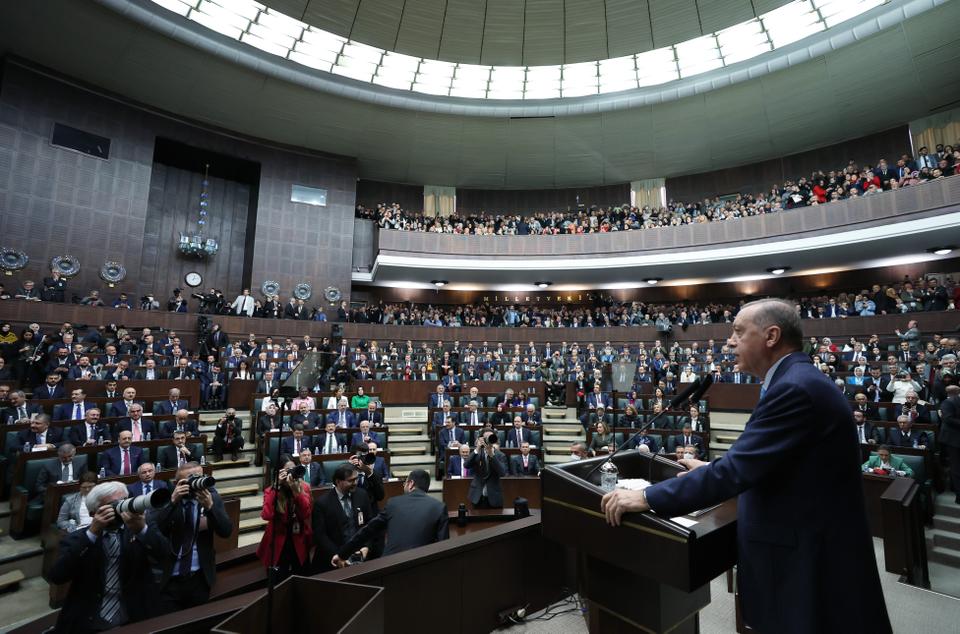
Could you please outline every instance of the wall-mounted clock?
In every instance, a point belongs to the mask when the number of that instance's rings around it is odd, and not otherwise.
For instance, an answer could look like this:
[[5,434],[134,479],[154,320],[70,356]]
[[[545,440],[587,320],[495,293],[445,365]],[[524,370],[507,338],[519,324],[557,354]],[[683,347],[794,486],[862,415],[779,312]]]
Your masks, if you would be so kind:
[[191,271],[186,274],[184,278],[185,284],[193,288],[199,287],[203,281],[201,274],[195,271]]

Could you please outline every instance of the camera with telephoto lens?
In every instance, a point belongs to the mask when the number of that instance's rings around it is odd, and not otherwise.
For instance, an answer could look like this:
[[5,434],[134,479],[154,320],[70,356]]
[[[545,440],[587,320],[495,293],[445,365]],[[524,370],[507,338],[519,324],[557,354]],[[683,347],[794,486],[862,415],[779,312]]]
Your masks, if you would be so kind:
[[357,451],[354,455],[356,457],[365,465],[373,465],[376,460],[376,454],[373,452],[361,452]]
[[190,496],[194,496],[197,492],[206,491],[214,487],[216,483],[216,479],[212,476],[203,474],[191,474],[186,480]]
[[113,522],[115,527],[121,526],[123,522],[121,514],[125,512],[137,514],[144,514],[148,509],[155,508],[159,508],[167,504],[171,497],[171,493],[170,489],[165,488],[163,489],[157,489],[148,494],[113,501],[111,505],[115,512],[115,516]]
[[306,466],[298,464],[291,468],[292,469],[287,470],[290,478],[296,480],[300,480],[305,476],[306,472]]

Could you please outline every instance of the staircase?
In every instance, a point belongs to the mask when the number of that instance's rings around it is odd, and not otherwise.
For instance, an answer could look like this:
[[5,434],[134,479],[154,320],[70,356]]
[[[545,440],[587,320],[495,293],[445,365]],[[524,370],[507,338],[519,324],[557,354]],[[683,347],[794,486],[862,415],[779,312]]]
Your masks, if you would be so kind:
[[942,564],[960,571],[960,506],[954,502],[955,496],[953,492],[939,494],[935,499],[934,509],[933,528],[926,528],[926,538],[929,562]]
[[576,414],[576,408],[546,406],[542,408],[543,426],[543,457],[545,465],[567,462],[570,458],[570,445],[575,442],[586,442],[586,433]]

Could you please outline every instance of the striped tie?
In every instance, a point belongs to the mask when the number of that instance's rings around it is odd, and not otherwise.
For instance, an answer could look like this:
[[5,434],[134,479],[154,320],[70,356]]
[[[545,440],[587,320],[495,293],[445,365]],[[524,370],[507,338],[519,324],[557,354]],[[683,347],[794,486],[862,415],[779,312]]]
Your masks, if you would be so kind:
[[100,607],[99,616],[108,624],[112,626],[119,624],[121,608],[120,601],[120,564],[121,544],[119,536],[115,531],[107,531],[103,536],[106,559],[106,565],[104,591],[103,599]]

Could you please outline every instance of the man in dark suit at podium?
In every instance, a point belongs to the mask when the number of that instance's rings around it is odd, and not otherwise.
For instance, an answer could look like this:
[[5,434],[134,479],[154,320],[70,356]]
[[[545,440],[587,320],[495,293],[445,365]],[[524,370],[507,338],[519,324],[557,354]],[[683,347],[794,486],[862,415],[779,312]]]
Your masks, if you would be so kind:
[[738,496],[738,586],[741,592],[744,622],[759,632],[797,633],[840,632],[891,632],[867,521],[860,472],[858,442],[850,421],[849,405],[827,376],[814,367],[802,352],[802,325],[792,303],[767,298],[744,306],[735,319],[728,345],[744,371],[763,379],[760,399],[743,433],[726,454],[711,463],[683,459],[681,463],[690,470],[682,476],[657,483],[643,491],[616,490],[605,495],[600,505],[610,524],[619,525],[623,513],[652,510],[662,517],[676,517]]

